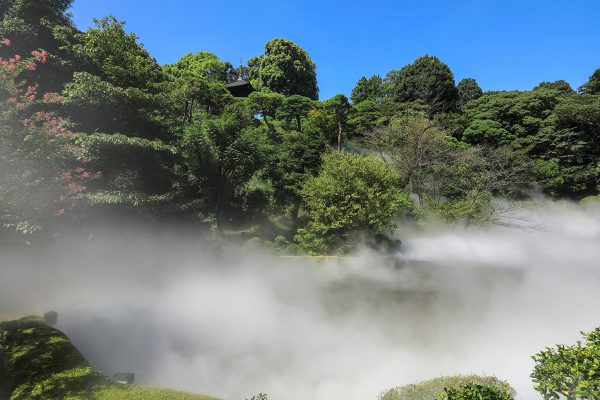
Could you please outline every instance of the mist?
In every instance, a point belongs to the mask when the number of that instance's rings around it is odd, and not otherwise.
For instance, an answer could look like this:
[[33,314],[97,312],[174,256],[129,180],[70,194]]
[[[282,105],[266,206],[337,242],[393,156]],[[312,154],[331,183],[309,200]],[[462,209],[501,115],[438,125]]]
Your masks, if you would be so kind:
[[487,374],[508,380],[518,393],[517,398],[542,398],[533,391],[529,376],[534,364],[529,357],[550,344],[574,342],[585,331],[600,325],[600,208],[540,200],[505,217],[507,221],[518,221],[519,228],[498,226],[474,227],[430,223],[419,229],[401,228],[402,251],[394,255],[379,254],[365,248],[346,258],[313,259],[281,257],[247,244],[237,244],[218,251],[209,239],[170,230],[156,232],[137,227],[110,230],[67,244],[22,252],[2,250],[0,290],[0,320],[55,310],[59,312],[58,328],[66,332],[91,363],[110,376],[115,372],[135,372],[138,384],[167,387],[208,394],[227,399],[242,399],[264,391],[270,399],[371,400],[389,388],[448,374]]

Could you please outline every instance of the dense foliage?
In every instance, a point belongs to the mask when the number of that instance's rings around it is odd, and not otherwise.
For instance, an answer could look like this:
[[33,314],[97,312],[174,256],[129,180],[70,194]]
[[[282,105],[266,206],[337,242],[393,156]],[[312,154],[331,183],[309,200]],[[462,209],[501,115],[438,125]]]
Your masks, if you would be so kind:
[[579,341],[573,345],[559,345],[547,348],[532,357],[536,364],[531,376],[536,390],[543,395],[545,400],[557,400],[564,396],[567,400],[586,399],[595,399],[600,397],[600,328],[584,335],[584,342]]
[[[0,222],[4,236],[19,232],[24,241],[63,236],[81,229],[93,232],[96,223],[111,215],[162,222],[174,218],[221,235],[243,234],[288,250],[317,253],[345,250],[355,234],[389,234],[402,218],[434,217],[469,223],[500,223],[498,197],[507,205],[538,191],[557,197],[578,199],[598,194],[600,180],[600,70],[595,71],[577,93],[564,81],[542,82],[530,91],[484,92],[472,77],[456,82],[450,67],[434,56],[426,55],[386,74],[360,78],[348,97],[341,94],[319,101],[316,68],[308,52],[288,39],[277,38],[265,43],[264,52],[237,68],[210,52],[189,53],[173,64],[160,66],[124,23],[111,15],[97,20],[86,32],[77,30],[68,11],[72,1],[8,0],[0,4]],[[255,91],[246,97],[235,97],[226,85],[240,79],[248,80]]]

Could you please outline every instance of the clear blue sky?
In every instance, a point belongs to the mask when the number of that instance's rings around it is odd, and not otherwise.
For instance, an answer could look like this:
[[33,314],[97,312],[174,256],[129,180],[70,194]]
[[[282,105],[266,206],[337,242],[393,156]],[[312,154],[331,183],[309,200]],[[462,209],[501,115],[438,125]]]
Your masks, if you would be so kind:
[[321,98],[328,98],[338,93],[348,94],[361,75],[384,74],[391,69],[398,69],[423,54],[435,55],[450,66],[457,81],[465,77],[475,77],[484,90],[530,89],[541,81],[567,80],[575,89],[581,85],[600,64],[600,0],[436,0],[408,1],[376,0],[361,1],[325,0],[208,1],[200,0],[76,0],[72,10],[77,27],[84,29],[92,24],[92,18],[113,14],[119,19],[127,21],[126,29],[136,33],[149,51],[161,64],[174,62],[188,52],[209,51],[234,64],[262,53],[265,42],[276,37],[288,38],[307,50],[316,64]]

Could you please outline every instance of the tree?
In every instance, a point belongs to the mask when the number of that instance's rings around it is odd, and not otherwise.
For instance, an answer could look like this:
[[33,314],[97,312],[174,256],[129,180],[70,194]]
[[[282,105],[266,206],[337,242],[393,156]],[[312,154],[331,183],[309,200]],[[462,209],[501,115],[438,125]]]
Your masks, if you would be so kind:
[[472,78],[465,78],[460,81],[457,86],[458,98],[457,103],[457,107],[461,107],[469,101],[477,99],[483,95],[483,91],[479,86],[476,80]]
[[48,54],[46,62],[33,71],[22,71],[21,79],[25,79],[31,84],[35,82],[42,92],[59,91],[64,83],[68,81],[72,72],[72,61],[62,48],[65,38],[72,38],[77,31],[72,20],[71,15],[68,11],[74,0],[2,0],[0,4],[0,37],[11,42],[11,46],[0,46],[0,57],[6,59],[17,54],[22,55],[28,54],[30,51],[44,49]]
[[454,107],[457,97],[457,91],[455,85],[454,76],[449,67],[436,57],[426,55],[419,58],[412,63],[402,68],[394,79],[394,96],[397,101],[404,102],[411,102],[419,100],[423,101],[429,105],[432,114],[449,110]]
[[263,55],[249,61],[250,64],[257,65],[257,81],[260,87],[266,89],[283,94],[287,96],[297,94],[314,100],[318,100],[318,90],[316,74],[316,67],[307,52],[291,41],[286,39],[278,38],[270,41],[265,44],[265,51]]
[[333,114],[335,122],[337,129],[337,148],[338,152],[341,152],[342,146],[342,141],[347,124],[351,108],[350,102],[348,101],[347,97],[342,94],[339,94],[324,102],[325,108]]
[[[554,89],[545,88],[526,92],[513,91],[489,92],[464,106],[463,110],[467,116],[468,122],[462,138],[468,143],[495,146],[502,146],[509,145],[515,149],[522,149],[530,147],[533,138],[553,123],[551,115],[555,106],[560,102],[563,95],[561,91]],[[530,148],[534,153],[543,149]]]
[[564,396],[567,400],[586,399],[595,399],[600,398],[600,327],[587,334],[582,333],[585,341],[579,341],[572,346],[558,345],[552,348],[548,347],[532,357],[536,364],[531,375],[536,390],[543,395],[545,400],[557,400]]
[[366,143],[393,169],[399,174],[401,184],[411,193],[416,194],[421,205],[450,221],[463,220],[469,223],[474,222],[494,222],[496,211],[491,206],[491,201],[494,195],[508,196],[517,187],[524,182],[525,168],[518,154],[504,148],[493,149],[480,146],[469,146],[450,136],[433,121],[427,119],[423,113],[409,113],[392,121],[389,126],[376,129],[366,135]]
[[600,67],[591,75],[586,83],[579,89],[581,93],[586,94],[594,95],[595,94],[600,94]]
[[119,133],[147,138],[155,138],[170,139],[169,129],[171,124],[168,113],[173,112],[166,98],[138,88],[129,87],[123,88],[102,80],[100,77],[83,72],[74,73],[73,81],[67,84],[63,92],[64,97],[62,104],[67,115],[79,130],[88,132]]
[[309,123],[302,131],[291,131],[282,136],[282,141],[278,146],[269,174],[276,191],[276,196],[280,206],[292,205],[291,215],[293,224],[296,225],[301,202],[301,193],[304,183],[309,176],[317,174],[321,164],[322,154],[328,150],[328,143],[322,131]]
[[571,87],[569,83],[563,80],[559,80],[552,82],[542,82],[532,90],[545,89],[552,89],[557,90],[563,94],[567,95],[568,94],[574,94],[575,92]]
[[298,95],[293,95],[285,97],[279,115],[287,119],[295,119],[296,123],[296,127],[298,131],[302,131],[302,118],[306,118],[309,112],[314,106],[314,101],[306,97]]
[[44,48],[48,51],[56,51],[58,44],[53,35],[53,28],[60,26],[73,27],[73,22],[68,10],[74,0],[4,0],[0,5],[0,36],[9,39],[13,44],[12,48],[0,48],[0,56],[4,57],[8,54],[23,54],[34,49]]
[[360,135],[367,133],[376,127],[379,123],[382,115],[376,103],[370,100],[366,100],[357,104],[353,104],[349,119],[349,123],[352,131]]
[[378,75],[374,75],[367,79],[364,76],[359,79],[356,85],[352,90],[351,98],[353,105],[368,100],[377,103],[385,96],[385,89],[383,79]]
[[215,217],[218,229],[222,229],[227,221],[241,214],[244,201],[243,194],[252,178],[264,167],[271,152],[264,130],[254,128],[253,116],[241,101],[228,105],[222,116],[209,117],[200,123],[192,124],[186,127],[181,147],[189,178],[189,193],[192,198],[201,199],[203,204],[201,211],[207,216]]
[[96,26],[78,35],[78,43],[73,46],[74,57],[78,59],[83,71],[96,75],[115,86],[124,88],[133,87],[141,89],[151,89],[156,84],[164,80],[161,68],[156,61],[138,41],[138,37],[133,33],[127,33],[124,28],[125,22],[119,21],[112,15],[94,21]]
[[48,235],[60,231],[60,225],[76,218],[80,215],[80,205],[85,192],[87,183],[95,174],[90,172],[86,152],[76,142],[77,135],[68,129],[68,123],[55,113],[45,111],[44,107],[60,101],[60,97],[55,93],[41,93],[36,84],[27,85],[19,77],[24,70],[34,70],[46,61],[46,52],[35,50],[30,58],[13,57],[0,63],[0,120],[0,228],[18,232],[29,235],[41,231]]
[[210,114],[216,114],[221,112],[229,96],[224,86],[227,81],[228,72],[231,68],[231,64],[220,60],[213,53],[205,52],[187,54],[174,64],[164,65],[163,71],[173,87],[172,91],[178,102],[182,111],[184,124],[192,122],[194,113],[197,109]]
[[262,117],[274,140],[279,140],[276,136],[274,127],[269,119],[275,119],[277,112],[282,106],[284,103],[284,96],[278,93],[255,91],[248,96],[247,100],[250,110],[255,114],[260,114]]
[[555,161],[560,167],[562,184],[552,188],[556,193],[569,194],[590,195],[595,194],[600,186],[600,171],[598,167],[598,157],[600,157],[600,138],[598,134],[600,127],[600,95],[578,95],[563,97],[553,111],[551,116],[553,123],[552,129],[546,129],[540,132],[535,143],[541,159]]
[[409,193],[416,193],[421,199],[424,195],[424,182],[426,169],[437,164],[443,164],[447,162],[449,153],[450,138],[422,113],[411,113],[395,118],[389,126],[376,129],[368,134],[365,139],[366,144],[378,153],[382,159],[399,173],[400,181]]
[[343,153],[330,153],[324,157],[321,172],[316,176],[308,178],[302,190],[302,197],[308,210],[310,230],[322,235],[330,235],[345,238],[353,231],[380,232],[395,225],[394,218],[402,210],[409,210],[412,203],[407,194],[398,189],[398,176],[394,173],[382,162],[373,157],[367,157]]

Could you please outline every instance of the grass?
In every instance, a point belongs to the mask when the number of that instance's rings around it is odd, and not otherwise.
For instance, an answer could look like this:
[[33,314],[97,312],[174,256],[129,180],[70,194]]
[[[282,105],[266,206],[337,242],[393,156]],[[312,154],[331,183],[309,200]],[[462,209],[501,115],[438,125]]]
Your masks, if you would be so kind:
[[129,385],[122,385],[115,383],[98,372],[72,344],[66,335],[47,324],[40,317],[27,317],[19,320],[0,323],[0,399],[21,400],[173,400],[217,400],[212,397],[192,394],[165,389],[158,389]]
[[147,388],[131,385],[113,385],[110,387],[104,388],[95,392],[93,399],[96,400],[177,400],[215,400],[215,398],[207,396],[191,394],[167,389],[159,389]]

